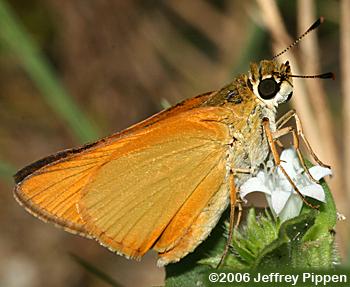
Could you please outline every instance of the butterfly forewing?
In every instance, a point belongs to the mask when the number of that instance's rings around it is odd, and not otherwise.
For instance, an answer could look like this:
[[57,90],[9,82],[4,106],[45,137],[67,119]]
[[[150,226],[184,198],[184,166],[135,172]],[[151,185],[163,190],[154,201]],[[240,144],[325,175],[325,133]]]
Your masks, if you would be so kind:
[[[158,120],[153,118],[149,127],[145,121],[140,129],[134,127],[131,133],[125,133],[119,138],[115,136],[79,153],[71,155],[43,166],[19,182],[16,191],[17,198],[25,205],[28,210],[43,219],[55,222],[70,231],[93,237],[109,248],[130,257],[139,258],[159,240],[156,250],[164,252],[178,246],[182,237],[191,232],[191,223],[195,222],[210,201],[221,188],[226,179],[226,165],[228,145],[231,139],[228,123],[232,121],[233,114],[229,109],[214,107],[194,107],[189,112],[184,109],[167,117]],[[182,253],[182,258],[200,242],[195,240]],[[197,231],[202,234],[208,231]]]
[[25,207],[27,211],[45,221],[51,221],[62,226],[68,231],[87,236],[88,232],[84,227],[80,216],[77,211],[77,204],[81,198],[80,194],[81,190],[86,184],[91,176],[99,165],[108,161],[115,143],[126,137],[132,136],[134,132],[138,132],[151,126],[164,119],[189,110],[196,108],[208,99],[213,92],[209,92],[187,100],[175,106],[161,112],[121,132],[101,140],[95,143],[84,146],[80,148],[66,150],[42,159],[18,171],[15,176],[16,186],[14,192],[15,197],[18,202]]

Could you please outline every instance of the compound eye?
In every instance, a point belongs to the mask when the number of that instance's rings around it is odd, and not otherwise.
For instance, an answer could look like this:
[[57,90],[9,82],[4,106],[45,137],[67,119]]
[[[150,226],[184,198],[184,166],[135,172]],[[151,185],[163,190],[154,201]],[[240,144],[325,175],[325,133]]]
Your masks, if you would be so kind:
[[265,99],[269,99],[273,98],[277,94],[280,89],[279,85],[278,84],[275,80],[274,78],[268,78],[261,81],[258,86],[258,91],[261,98]]

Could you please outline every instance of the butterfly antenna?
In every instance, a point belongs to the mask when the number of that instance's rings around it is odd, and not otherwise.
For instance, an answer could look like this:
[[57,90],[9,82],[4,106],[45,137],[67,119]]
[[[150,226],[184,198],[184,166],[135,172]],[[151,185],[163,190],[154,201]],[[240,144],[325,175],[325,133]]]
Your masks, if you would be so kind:
[[321,17],[316,21],[300,36],[291,44],[289,46],[279,53],[277,55],[273,56],[272,60],[276,59],[277,58],[289,50],[293,47],[300,42],[300,40],[304,38],[308,33],[314,30],[320,26],[324,21],[324,17]]
[[335,80],[335,74],[331,72],[327,72],[329,73],[325,73],[316,75],[289,75],[289,77],[300,78],[312,78],[327,79],[331,79]]

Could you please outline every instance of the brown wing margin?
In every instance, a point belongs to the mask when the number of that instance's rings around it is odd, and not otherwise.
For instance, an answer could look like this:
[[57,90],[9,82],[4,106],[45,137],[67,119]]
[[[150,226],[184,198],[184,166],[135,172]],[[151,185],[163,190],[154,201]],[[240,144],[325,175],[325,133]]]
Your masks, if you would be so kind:
[[17,184],[19,183],[29,175],[33,173],[43,167],[59,160],[70,156],[93,147],[98,143],[101,141],[97,141],[99,142],[91,143],[87,144],[80,147],[79,148],[67,149],[41,159],[23,168],[17,172],[14,176],[15,183]]
[[108,141],[113,141],[128,135],[133,132],[151,125],[163,119],[168,116],[172,116],[181,112],[185,111],[190,110],[199,106],[207,101],[210,96],[217,92],[208,92],[192,98],[185,100],[181,102],[174,106],[160,112],[122,131],[107,137],[101,139],[95,142],[87,144],[77,148],[67,149],[41,159],[23,168],[17,172],[14,176],[15,183],[17,184],[24,180],[25,178],[43,167],[76,154],[83,152],[92,148],[103,144]]

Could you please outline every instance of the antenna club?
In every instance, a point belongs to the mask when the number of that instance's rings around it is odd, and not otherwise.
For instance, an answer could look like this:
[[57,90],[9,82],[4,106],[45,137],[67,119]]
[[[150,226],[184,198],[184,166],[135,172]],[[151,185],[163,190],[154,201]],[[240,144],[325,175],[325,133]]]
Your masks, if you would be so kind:
[[335,74],[332,72],[327,72],[329,73],[325,73],[317,76],[319,76],[319,78],[326,79],[330,79],[335,80]]
[[316,20],[312,25],[304,34],[306,34],[311,31],[317,28],[323,23],[325,18],[322,16]]

